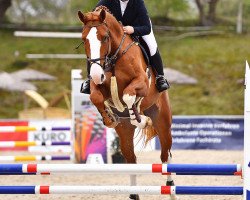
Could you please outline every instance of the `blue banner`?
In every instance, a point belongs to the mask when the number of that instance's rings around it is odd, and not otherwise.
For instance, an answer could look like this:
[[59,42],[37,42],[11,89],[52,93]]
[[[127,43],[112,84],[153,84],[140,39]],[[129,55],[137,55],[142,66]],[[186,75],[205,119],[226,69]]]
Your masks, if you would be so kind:
[[[173,149],[207,149],[230,150],[243,150],[244,136],[244,118],[237,116],[182,116],[173,117],[172,129],[173,143]],[[159,141],[157,138],[156,143],[156,149],[160,149]]]

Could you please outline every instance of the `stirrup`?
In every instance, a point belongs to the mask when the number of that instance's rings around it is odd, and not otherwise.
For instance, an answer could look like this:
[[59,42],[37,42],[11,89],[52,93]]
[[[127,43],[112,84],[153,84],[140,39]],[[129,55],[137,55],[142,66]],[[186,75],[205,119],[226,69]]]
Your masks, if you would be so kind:
[[158,91],[161,92],[170,88],[170,85],[167,80],[163,75],[159,75],[157,76],[156,77],[156,86]]
[[90,80],[88,79],[84,81],[81,86],[80,92],[86,94],[90,94]]

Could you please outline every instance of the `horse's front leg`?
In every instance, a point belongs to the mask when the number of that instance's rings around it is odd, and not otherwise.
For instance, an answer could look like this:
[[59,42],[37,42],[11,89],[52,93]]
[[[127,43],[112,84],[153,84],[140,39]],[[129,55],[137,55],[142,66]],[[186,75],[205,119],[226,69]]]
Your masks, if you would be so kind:
[[128,108],[129,111],[130,119],[131,124],[143,129],[147,126],[152,124],[152,122],[150,118],[146,116],[142,115],[139,115],[139,120],[136,116],[137,109],[136,108],[134,104],[135,104],[136,98],[137,96],[142,97],[147,96],[148,90],[147,82],[143,81],[139,79],[135,79],[124,89],[123,94],[123,100],[126,104]]
[[90,98],[91,102],[95,105],[101,115],[102,116],[104,125],[110,128],[114,128],[117,124],[118,123],[115,118],[113,118],[109,115],[107,109],[106,111],[104,102],[105,100],[103,95],[99,89],[97,88],[95,84],[92,84],[91,87],[91,91]]
[[[128,164],[136,164],[136,156],[134,150],[134,142],[133,144],[134,137],[134,133],[135,127],[128,122],[130,121],[122,121],[115,129],[120,139],[120,145],[122,153],[125,159]],[[136,175],[130,175],[130,185],[132,186],[136,186],[137,184],[137,180]],[[139,195],[137,194],[130,194],[129,200],[130,199],[135,200],[139,200]]]

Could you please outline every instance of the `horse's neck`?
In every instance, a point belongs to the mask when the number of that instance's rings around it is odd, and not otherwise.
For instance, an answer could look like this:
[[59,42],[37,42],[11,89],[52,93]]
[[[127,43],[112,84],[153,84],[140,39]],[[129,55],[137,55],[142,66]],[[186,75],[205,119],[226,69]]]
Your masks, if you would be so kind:
[[[124,40],[122,42],[124,34],[122,26],[119,22],[114,19],[111,18],[112,21],[109,20],[107,24],[108,24],[111,36],[111,54],[114,55],[119,48],[118,57],[122,57],[122,52],[126,51],[126,57],[129,58],[134,57],[134,51],[127,51],[129,50],[129,47],[132,43],[133,42],[130,36],[128,34]],[[134,63],[136,67],[135,68],[129,70],[136,70],[138,71],[140,67],[141,72],[146,71],[146,65],[142,65],[143,61],[141,62],[140,58],[141,60],[145,59],[142,57],[138,57]],[[122,71],[124,71],[124,66],[126,71],[127,69],[127,65],[121,64],[120,63],[119,68]],[[128,77],[132,78],[134,77],[130,76]],[[116,66],[116,70],[118,70],[118,69]],[[138,51],[135,51],[136,52],[138,53]]]
[[[122,25],[118,22],[115,20],[113,21],[111,21],[113,22],[109,24],[112,24],[112,29],[110,30],[111,36],[112,37],[111,44],[112,48],[111,49],[112,53],[116,52],[116,51],[119,47],[121,43],[124,33],[122,27]],[[123,46],[126,45],[126,41],[125,39]]]

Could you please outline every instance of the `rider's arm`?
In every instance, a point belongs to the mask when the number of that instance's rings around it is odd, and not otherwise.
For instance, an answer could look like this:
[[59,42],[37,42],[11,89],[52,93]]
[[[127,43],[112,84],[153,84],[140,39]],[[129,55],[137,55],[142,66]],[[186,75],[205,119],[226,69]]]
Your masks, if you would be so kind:
[[148,13],[143,0],[137,0],[137,8],[138,6],[137,13],[138,11],[137,18],[135,20],[135,25],[133,26],[134,30],[134,35],[137,36],[141,36],[148,35],[151,31],[151,24],[149,18]]

